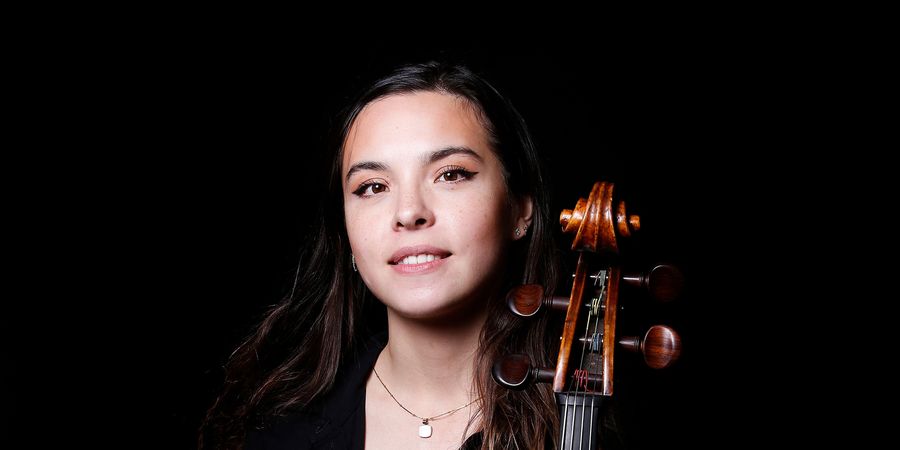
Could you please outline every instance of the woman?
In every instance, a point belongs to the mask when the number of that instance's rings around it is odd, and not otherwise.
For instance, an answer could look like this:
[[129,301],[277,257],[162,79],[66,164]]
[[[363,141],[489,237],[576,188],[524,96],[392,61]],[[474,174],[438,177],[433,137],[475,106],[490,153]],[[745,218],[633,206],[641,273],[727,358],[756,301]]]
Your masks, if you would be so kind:
[[540,283],[551,294],[556,278],[551,222],[539,160],[520,114],[489,84],[467,68],[431,63],[403,67],[372,85],[347,111],[340,128],[318,235],[307,252],[291,293],[271,310],[252,335],[237,349],[226,367],[226,388],[209,411],[201,431],[202,448],[406,448],[542,448],[552,441],[558,419],[552,393],[546,385],[536,385],[518,393],[494,384],[489,371],[496,357],[510,353],[528,353],[536,364],[550,365],[544,319],[519,320],[506,311],[504,293],[519,283]]

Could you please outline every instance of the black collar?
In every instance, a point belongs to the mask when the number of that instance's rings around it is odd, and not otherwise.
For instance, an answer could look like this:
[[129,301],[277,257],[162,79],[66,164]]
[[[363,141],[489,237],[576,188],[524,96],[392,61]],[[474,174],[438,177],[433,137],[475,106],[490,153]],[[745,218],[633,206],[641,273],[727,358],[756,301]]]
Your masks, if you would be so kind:
[[325,396],[321,404],[320,415],[326,421],[336,425],[345,423],[360,408],[364,408],[366,384],[379,355],[386,345],[387,341],[387,332],[382,332],[362,341],[351,354],[344,361],[339,369],[333,390]]

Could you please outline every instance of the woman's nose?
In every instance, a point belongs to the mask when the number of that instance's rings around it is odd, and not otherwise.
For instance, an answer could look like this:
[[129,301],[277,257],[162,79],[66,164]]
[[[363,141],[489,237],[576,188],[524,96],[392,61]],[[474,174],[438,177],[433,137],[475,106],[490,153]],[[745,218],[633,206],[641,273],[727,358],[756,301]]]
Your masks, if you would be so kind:
[[434,220],[433,214],[421,192],[414,189],[406,192],[398,197],[398,203],[393,222],[393,226],[394,230],[406,229],[409,230],[423,228],[430,226]]

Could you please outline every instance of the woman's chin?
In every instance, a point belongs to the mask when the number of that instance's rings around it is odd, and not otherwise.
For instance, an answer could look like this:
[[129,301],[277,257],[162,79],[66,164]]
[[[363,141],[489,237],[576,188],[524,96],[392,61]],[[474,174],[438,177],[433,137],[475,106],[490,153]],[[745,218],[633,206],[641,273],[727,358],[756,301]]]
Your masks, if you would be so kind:
[[415,302],[395,302],[385,303],[390,314],[399,320],[420,322],[429,326],[438,326],[443,327],[450,326],[455,327],[464,326],[474,320],[481,320],[482,312],[486,310],[486,301],[482,300],[476,301],[469,301],[461,299],[442,299],[430,298]]

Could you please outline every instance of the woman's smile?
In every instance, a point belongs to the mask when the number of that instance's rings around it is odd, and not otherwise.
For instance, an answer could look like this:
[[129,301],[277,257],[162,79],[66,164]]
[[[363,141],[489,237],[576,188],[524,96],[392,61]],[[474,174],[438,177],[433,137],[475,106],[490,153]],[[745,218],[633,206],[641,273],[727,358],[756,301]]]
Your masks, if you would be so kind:
[[422,274],[432,272],[443,265],[446,259],[453,255],[452,253],[444,249],[427,245],[417,245],[404,247],[394,252],[389,260],[389,264],[396,273],[407,274]]

